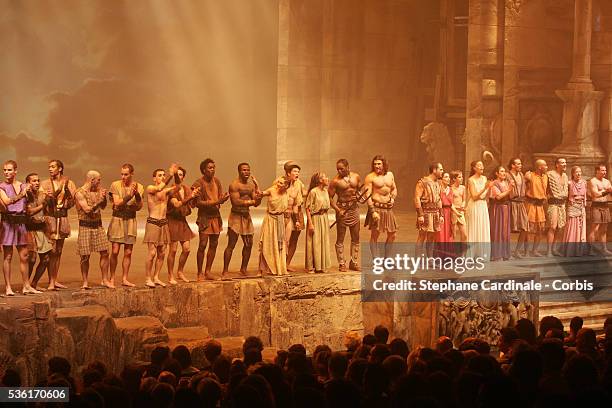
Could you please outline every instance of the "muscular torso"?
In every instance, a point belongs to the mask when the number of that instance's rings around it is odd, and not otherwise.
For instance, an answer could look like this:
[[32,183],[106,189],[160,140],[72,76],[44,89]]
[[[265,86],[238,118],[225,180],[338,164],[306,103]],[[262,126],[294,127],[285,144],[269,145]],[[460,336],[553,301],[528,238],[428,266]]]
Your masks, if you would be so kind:
[[[602,197],[598,197],[612,186],[608,179],[603,178],[600,180],[594,177],[589,180],[590,188],[589,187],[591,198],[592,196],[592,201],[599,202],[607,202],[609,195],[605,195]],[[597,192],[597,197],[592,194],[592,192]]]
[[356,198],[357,190],[359,186],[359,174],[351,172],[348,177],[341,177],[337,175],[332,182],[333,184],[335,194],[338,196],[337,201],[340,202],[347,202],[354,201]]
[[162,219],[166,218],[167,208],[167,192],[163,190],[161,192],[147,193],[147,204],[149,215],[149,217],[157,219]]
[[[231,183],[230,188],[230,199],[232,203],[232,208],[236,208],[242,211],[248,210],[248,207],[241,205],[240,201],[247,200],[254,200],[254,193],[255,189],[254,185],[247,183],[249,182],[243,183],[240,179],[236,179]],[[235,199],[238,198],[238,200]]]
[[390,195],[394,184],[394,180],[392,172],[388,172],[384,175],[375,175],[374,173],[370,173],[369,177],[371,177],[372,185],[372,195],[371,199],[375,202],[386,203],[390,201]]

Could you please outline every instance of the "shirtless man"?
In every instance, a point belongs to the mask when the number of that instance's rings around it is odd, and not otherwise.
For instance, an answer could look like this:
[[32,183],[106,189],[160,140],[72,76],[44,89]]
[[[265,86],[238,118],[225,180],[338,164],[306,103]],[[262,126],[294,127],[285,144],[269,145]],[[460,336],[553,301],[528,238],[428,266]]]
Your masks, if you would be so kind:
[[163,169],[156,169],[153,173],[153,184],[146,187],[148,214],[149,214],[145,228],[145,233],[143,242],[148,245],[148,252],[145,267],[146,280],[145,285],[153,289],[157,284],[163,287],[167,286],[159,278],[159,274],[164,262],[165,250],[170,241],[168,225],[168,221],[166,217],[167,209],[168,195],[177,190],[177,186],[169,187],[167,185],[174,176],[174,178],[179,167],[175,164],[171,164],[167,177]]
[[[197,221],[199,236],[199,244],[197,254],[197,280],[201,281],[205,279],[209,280],[213,279],[210,274],[212,266],[216,253],[220,233],[222,229],[222,221],[220,213],[220,206],[229,199],[229,193],[223,192],[220,180],[215,177],[216,165],[213,159],[208,158],[200,163],[200,169],[202,176],[192,185],[192,189],[199,189],[200,193],[194,204],[198,209],[198,216]],[[209,246],[206,256],[206,267],[202,275],[202,268],[207,245]]]
[[[40,188],[40,179],[37,173],[32,173],[27,175],[25,181],[31,186],[31,190],[28,195],[27,206],[28,223],[26,224],[26,228],[30,237],[29,270],[29,274],[31,281],[31,286],[36,289],[39,281],[45,271],[50,272],[48,271],[50,253],[53,248],[47,236],[47,226],[44,219],[43,210],[49,197]],[[37,256],[39,259],[38,265],[36,265]],[[31,275],[34,271],[34,276]]]
[[416,183],[414,203],[417,213],[417,225],[418,233],[416,249],[416,255],[419,256],[423,253],[423,245],[426,245],[427,254],[431,255],[433,250],[433,245],[444,221],[442,212],[441,189],[439,182],[444,173],[443,167],[441,163],[432,163],[429,167],[429,175],[423,177]]
[[46,218],[49,229],[49,237],[54,247],[50,257],[49,265],[50,281],[48,289],[53,290],[67,287],[58,282],[58,277],[61,258],[65,239],[69,237],[71,232],[68,217],[68,210],[73,207],[75,203],[74,198],[76,187],[75,183],[64,175],[64,164],[59,160],[55,159],[48,162],[48,167],[50,178],[41,182],[40,188],[50,197],[43,211]]
[[[250,164],[241,162],[238,166],[238,178],[233,181],[229,187],[229,193],[232,206],[228,222],[228,244],[224,252],[224,264],[222,278],[225,278],[228,272],[229,264],[239,236],[241,237],[243,243],[242,258],[240,272],[242,276],[246,276],[247,267],[250,257],[253,244],[254,229],[249,210],[251,206],[257,207],[261,204],[262,196],[255,179],[251,175]],[[252,185],[248,183],[250,177],[253,181]]]
[[134,167],[131,164],[127,163],[121,167],[121,179],[113,182],[110,187],[109,193],[113,206],[113,214],[108,229],[108,240],[112,243],[112,248],[110,258],[110,274],[109,281],[111,286],[114,286],[114,279],[117,266],[119,253],[123,244],[124,252],[122,263],[122,285],[129,287],[136,286],[128,280],[129,271],[131,264],[131,257],[137,233],[136,212],[142,209],[143,205],[144,188],[142,184],[138,183],[133,180]]
[[[612,194],[612,185],[609,180],[605,178],[607,174],[607,169],[604,163],[595,167],[595,176],[589,180],[587,189],[592,201],[591,204],[591,228],[589,232],[588,240],[591,246],[591,255],[596,254],[596,251],[608,256],[612,254],[607,248],[607,230],[608,224],[611,220],[609,204],[610,198]],[[599,248],[596,247],[596,243],[599,243]]]
[[548,190],[547,199],[546,218],[548,230],[547,235],[547,256],[555,255],[556,256],[561,256],[560,252],[554,248],[554,242],[559,240],[558,234],[563,239],[563,232],[566,222],[566,204],[568,197],[568,187],[569,181],[566,172],[567,165],[566,159],[561,157],[556,159],[555,164],[555,169],[547,172],[548,180]]
[[527,211],[529,226],[529,232],[533,233],[534,237],[532,249],[530,254],[535,257],[539,257],[543,255],[537,251],[542,236],[545,232],[546,218],[544,208],[547,198],[548,181],[547,170],[547,164],[545,160],[538,159],[535,163],[535,171],[530,171],[525,174],[525,178],[527,182],[526,195],[526,201],[525,206]]
[[287,271],[292,272],[296,270],[290,266],[291,261],[296,251],[300,233],[304,228],[304,218],[302,210],[302,206],[307,193],[307,188],[299,178],[301,167],[293,161],[287,161],[284,165],[285,176],[291,184],[287,190],[288,198],[288,207],[285,213],[285,225],[286,227],[285,234],[287,250]]
[[397,228],[398,230],[393,210],[394,202],[397,195],[397,190],[393,174],[388,169],[388,161],[381,155],[377,155],[372,159],[371,166],[371,172],[366,177],[364,182],[367,194],[372,196],[368,200],[368,212],[364,226],[368,226],[371,231],[370,244],[371,253],[373,258],[378,256],[376,249],[378,238],[381,232],[387,232],[387,238],[385,244],[385,256],[391,256],[392,245],[395,239]]
[[106,190],[100,186],[101,178],[100,173],[94,170],[87,171],[86,183],[75,192],[76,205],[79,221],[79,230],[77,242],[77,249],[80,256],[80,267],[83,281],[82,285],[82,289],[89,289],[88,280],[89,265],[90,255],[94,252],[100,253],[100,267],[102,279],[102,286],[115,288],[107,278],[109,263],[109,256],[108,251],[109,243],[102,225],[101,214],[100,210],[106,208],[107,203]]
[[[339,159],[336,164],[337,174],[331,182],[328,191],[332,207],[336,213],[336,219],[337,237],[335,245],[336,253],[339,265],[339,271],[343,272],[347,270],[344,254],[344,240],[347,228],[350,230],[351,246],[349,270],[360,271],[359,260],[359,244],[360,221],[357,195],[360,182],[360,178],[359,174],[350,171],[349,164],[346,159]],[[337,199],[334,203],[333,198],[337,193]]]

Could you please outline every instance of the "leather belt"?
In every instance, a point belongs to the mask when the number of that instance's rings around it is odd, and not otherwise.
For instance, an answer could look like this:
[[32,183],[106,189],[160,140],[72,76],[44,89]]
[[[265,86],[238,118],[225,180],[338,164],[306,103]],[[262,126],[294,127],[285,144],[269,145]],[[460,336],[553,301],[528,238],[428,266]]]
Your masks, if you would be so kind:
[[136,217],[136,212],[135,210],[117,209],[112,211],[112,216],[114,217],[124,219],[122,220],[132,219]]
[[24,213],[3,213],[1,218],[3,222],[5,222],[8,224],[15,225],[19,225],[26,224],[28,220],[28,216]]
[[168,224],[168,220],[166,218],[162,219],[157,219],[149,217],[147,219],[147,223],[149,223],[155,225],[159,227],[162,227]]
[[79,220],[79,226],[81,227],[94,228],[98,228],[102,226],[102,222],[100,218],[99,220]]
[[374,207],[384,209],[391,209],[393,208],[393,204],[391,203],[386,203],[374,202],[373,205]]
[[552,198],[548,198],[548,204],[553,205],[563,205],[568,200],[566,199],[562,199],[551,197]]

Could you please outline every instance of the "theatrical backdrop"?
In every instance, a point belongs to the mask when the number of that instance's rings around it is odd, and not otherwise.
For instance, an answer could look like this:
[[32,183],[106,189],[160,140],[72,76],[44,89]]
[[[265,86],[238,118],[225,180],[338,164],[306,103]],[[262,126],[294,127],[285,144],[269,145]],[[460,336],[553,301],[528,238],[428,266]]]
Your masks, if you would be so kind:
[[[315,170],[334,178],[338,158],[345,158],[364,181],[374,155],[384,155],[396,180],[397,242],[416,242],[415,182],[428,173],[429,162],[440,161],[446,170],[461,169],[467,178],[471,160],[482,160],[486,175],[515,156],[522,159],[525,170],[532,170],[536,159],[545,159],[552,170],[556,156],[567,158],[567,169],[580,164],[585,178],[594,177],[596,164],[612,165],[612,0],[223,0],[131,1],[109,0],[0,0],[0,159],[18,162],[18,180],[35,171],[46,180],[48,159],[62,159],[66,175],[80,188],[89,170],[100,171],[104,188],[119,177],[121,164],[133,163],[137,182],[151,185],[151,171],[177,163],[185,168],[188,186],[200,176],[200,161],[212,157],[224,190],[237,175],[237,163],[248,162],[262,189],[270,187],[289,159],[299,164],[306,188]],[[195,361],[204,362],[203,347],[210,338],[218,339],[231,357],[241,356],[243,339],[251,334],[262,338],[267,358],[297,342],[305,345],[310,354],[318,344],[327,344],[334,350],[344,349],[347,336],[369,334],[378,323],[388,327],[392,337],[404,337],[412,347],[432,345],[439,336],[446,335],[457,345],[467,337],[479,337],[495,344],[501,330],[523,317],[536,322],[542,315],[555,314],[566,324],[574,315],[582,315],[586,326],[600,330],[612,307],[605,299],[566,298],[547,301],[522,291],[489,302],[472,299],[415,302],[365,301],[361,294],[362,274],[355,271],[339,272],[335,249],[336,229],[330,230],[331,269],[322,274],[303,273],[307,231],[298,238],[292,276],[256,278],[262,220],[266,215],[266,200],[252,212],[255,232],[247,279],[238,276],[242,246],[240,239],[231,257],[230,280],[183,283],[150,289],[143,287],[146,249],[142,242],[147,209],[141,211],[130,277],[136,288],[120,287],[121,260],[116,274],[117,289],[80,290],[76,210],[70,210],[71,237],[67,239],[58,277],[69,289],[0,299],[0,360],[17,369],[29,386],[46,374],[48,357],[65,356],[77,369],[99,359],[117,373],[129,362],[148,361],[151,350],[160,345],[188,345]],[[499,267],[503,274],[525,277],[535,273],[562,274],[576,265],[564,266],[563,260],[512,260]],[[222,206],[223,227],[212,272],[221,275],[230,202]],[[585,276],[610,271],[609,256],[585,261]],[[193,238],[185,272],[194,281],[198,236]],[[361,207],[361,252],[367,251],[370,231],[362,226],[367,208]],[[98,284],[100,273],[96,253],[90,262],[90,283]],[[11,278],[15,289],[21,287],[18,257],[14,255]],[[111,212],[109,206],[101,215],[107,229]],[[348,235],[343,249],[348,263],[351,253]],[[199,231],[193,214],[188,221],[193,232]],[[167,280],[165,263],[160,278]]]

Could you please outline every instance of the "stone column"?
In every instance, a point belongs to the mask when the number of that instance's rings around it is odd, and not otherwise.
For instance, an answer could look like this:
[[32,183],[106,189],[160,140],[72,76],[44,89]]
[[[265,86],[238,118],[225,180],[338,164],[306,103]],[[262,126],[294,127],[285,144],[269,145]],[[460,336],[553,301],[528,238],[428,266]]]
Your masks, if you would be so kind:
[[539,157],[548,158],[551,162],[555,157],[562,156],[567,158],[569,165],[580,165],[584,176],[588,177],[594,174],[593,168],[596,164],[604,161],[605,155],[599,143],[599,125],[600,103],[603,97],[603,92],[594,90],[590,75],[591,59],[592,5],[592,0],[575,0],[574,17],[574,32],[572,70],[572,76],[565,89],[557,90],[556,95],[564,101],[562,128],[562,142],[549,153],[535,154]]

